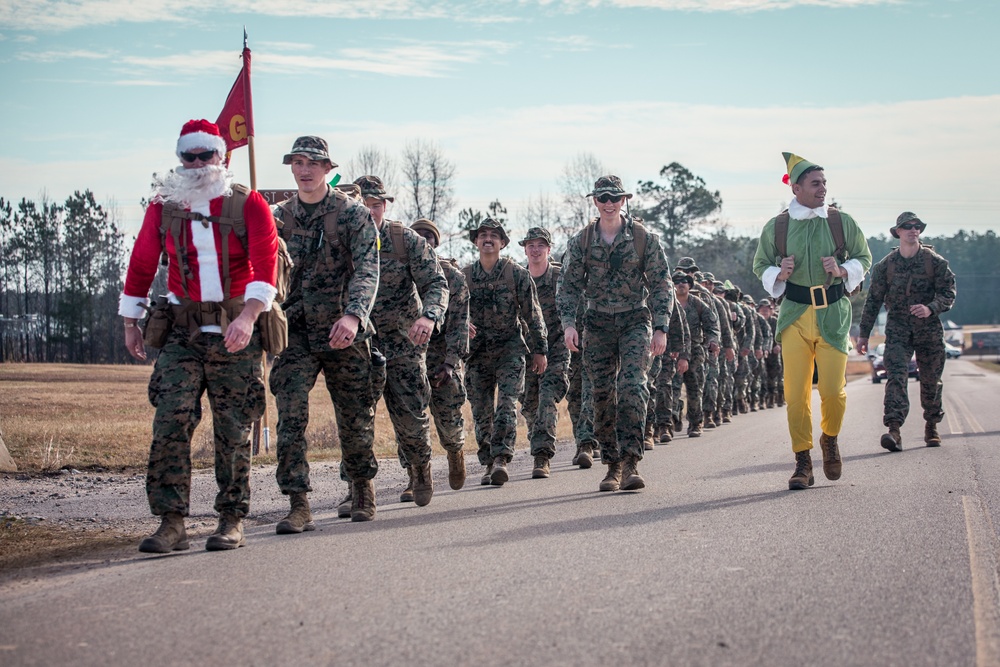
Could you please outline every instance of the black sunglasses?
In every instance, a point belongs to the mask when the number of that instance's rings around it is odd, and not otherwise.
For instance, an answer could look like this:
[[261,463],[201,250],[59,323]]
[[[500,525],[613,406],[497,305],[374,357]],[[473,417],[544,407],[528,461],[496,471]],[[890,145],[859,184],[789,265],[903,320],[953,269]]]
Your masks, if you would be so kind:
[[194,162],[195,160],[199,160],[206,162],[216,155],[216,151],[211,150],[198,153],[182,152],[180,155],[181,159],[187,162]]
[[902,224],[898,226],[898,229],[906,230],[907,231],[915,229],[922,232],[925,228],[925,225],[922,223],[916,223],[908,222]]
[[595,198],[597,202],[606,203],[611,202],[616,203],[624,198],[620,195],[603,194]]

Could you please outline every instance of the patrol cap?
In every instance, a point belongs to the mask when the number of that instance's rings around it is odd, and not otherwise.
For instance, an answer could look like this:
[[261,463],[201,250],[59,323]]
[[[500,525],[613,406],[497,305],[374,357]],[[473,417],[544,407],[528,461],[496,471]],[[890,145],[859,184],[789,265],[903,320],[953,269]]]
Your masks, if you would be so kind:
[[742,294],[741,300],[745,303],[752,306],[757,306],[752,296],[748,294]]
[[690,257],[682,257],[679,261],[676,267],[677,270],[685,271],[698,271],[699,269],[694,259]]
[[379,177],[372,175],[365,175],[355,180],[354,184],[360,187],[362,199],[375,198],[390,202],[394,202],[394,197],[387,195],[385,189],[383,181]]
[[676,283],[681,282],[687,282],[689,286],[693,286],[694,280],[690,275],[682,271],[675,271],[672,276],[672,282]]
[[440,245],[441,238],[439,229],[436,226],[430,219],[422,218],[413,222],[409,227],[415,231],[420,230],[425,230],[430,232],[435,238],[436,245]]
[[528,230],[524,238],[519,241],[519,245],[523,247],[531,240],[539,239],[544,240],[551,248],[552,244],[552,240],[550,232],[546,229],[541,227],[530,227]]
[[699,271],[698,271],[694,273],[694,280],[699,283],[704,282],[705,278],[703,273]]
[[595,183],[593,191],[584,196],[591,197],[589,196],[598,197],[602,195],[622,196],[628,199],[632,198],[632,194],[625,191],[622,181],[618,176],[612,175],[599,177]]
[[290,152],[284,155],[283,160],[283,164],[287,165],[291,164],[292,160],[295,155],[302,155],[312,160],[328,162],[331,167],[338,167],[339,165],[335,163],[330,159],[328,151],[328,145],[325,140],[317,136],[308,135],[300,137],[296,139]]
[[505,247],[509,244],[510,239],[500,222],[490,217],[486,217],[480,222],[478,227],[469,231],[469,237],[472,242],[475,243],[479,232],[482,229],[493,229],[498,231]]
[[706,272],[702,272],[702,282],[708,281],[714,283],[716,282],[713,272],[704,271]]
[[762,298],[757,304],[757,308],[765,307],[773,307],[773,303],[767,298]]
[[725,285],[721,281],[715,280],[713,283],[713,293],[719,294],[723,294],[726,290]]
[[920,224],[924,229],[927,225],[915,215],[917,214],[907,211],[900,214],[897,218],[895,225],[889,230],[893,237],[898,239],[899,235],[897,230],[899,226],[908,222],[915,222]]

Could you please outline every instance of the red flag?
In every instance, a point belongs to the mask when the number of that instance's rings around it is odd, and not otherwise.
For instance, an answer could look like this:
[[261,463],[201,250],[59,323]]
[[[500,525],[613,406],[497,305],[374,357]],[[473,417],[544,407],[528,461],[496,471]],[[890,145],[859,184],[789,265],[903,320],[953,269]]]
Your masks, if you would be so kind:
[[223,109],[216,123],[227,145],[227,152],[248,144],[248,138],[254,135],[250,74],[251,64],[251,53],[249,48],[245,46],[242,54],[243,66],[228,96]]

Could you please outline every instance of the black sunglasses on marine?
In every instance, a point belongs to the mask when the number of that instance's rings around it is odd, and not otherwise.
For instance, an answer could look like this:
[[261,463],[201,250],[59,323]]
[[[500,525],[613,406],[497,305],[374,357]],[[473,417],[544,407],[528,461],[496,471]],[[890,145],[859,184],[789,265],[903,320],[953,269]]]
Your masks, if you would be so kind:
[[213,150],[197,153],[181,152],[180,158],[186,162],[194,162],[196,159],[205,162],[211,159],[217,153]]
[[902,224],[898,226],[898,229],[909,231],[909,230],[916,229],[921,232],[925,229],[925,225],[922,223],[912,223],[908,222]]
[[600,203],[607,203],[609,202],[616,203],[622,199],[623,197],[619,195],[602,194],[595,199]]

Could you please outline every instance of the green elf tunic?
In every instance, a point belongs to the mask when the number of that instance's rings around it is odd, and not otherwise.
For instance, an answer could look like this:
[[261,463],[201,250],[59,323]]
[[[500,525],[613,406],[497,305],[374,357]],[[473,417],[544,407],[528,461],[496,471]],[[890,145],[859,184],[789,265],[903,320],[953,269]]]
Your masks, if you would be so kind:
[[[823,270],[822,257],[835,255],[836,247],[827,220],[827,205],[809,210],[793,199],[789,206],[789,221],[786,247],[788,254],[795,257],[795,267],[788,280],[794,284],[807,287],[825,284],[828,274]],[[835,278],[833,282],[845,282],[845,292],[850,292],[861,283],[872,264],[872,257],[863,233],[850,215],[841,212],[848,259],[841,266],[849,272],[846,279]],[[752,269],[770,295],[776,298],[785,293],[785,281],[777,280],[781,261],[775,242],[775,218],[771,218],[762,230]],[[852,320],[852,306],[845,293],[844,297],[824,308],[816,310],[817,323],[824,340],[846,354],[849,350],[849,331]],[[781,305],[777,323],[776,341],[780,341],[780,333],[799,318],[812,305],[797,303],[785,298]]]

